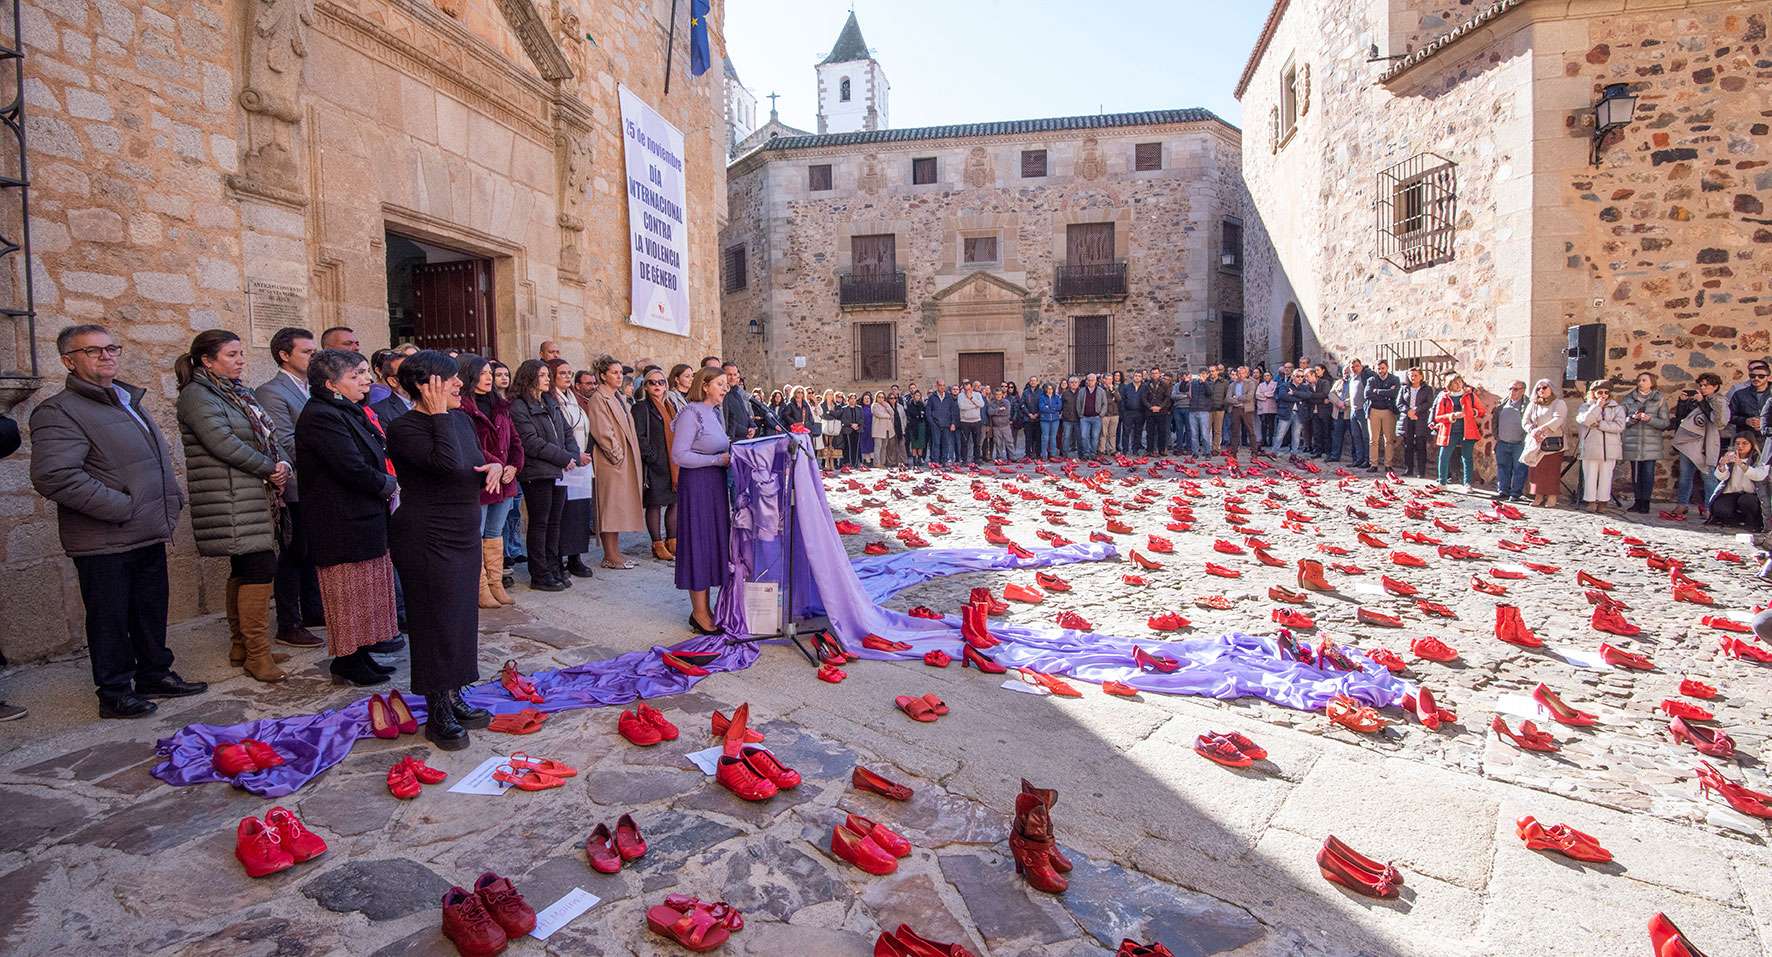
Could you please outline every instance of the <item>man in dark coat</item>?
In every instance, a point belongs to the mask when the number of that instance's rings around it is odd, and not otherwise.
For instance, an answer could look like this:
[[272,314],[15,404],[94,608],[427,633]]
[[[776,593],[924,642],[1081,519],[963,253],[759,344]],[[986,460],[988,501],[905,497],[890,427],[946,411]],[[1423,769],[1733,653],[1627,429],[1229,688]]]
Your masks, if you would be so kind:
[[1152,454],[1161,455],[1168,449],[1169,432],[1171,427],[1170,414],[1169,383],[1163,380],[1160,370],[1154,368],[1141,389],[1141,404],[1145,411],[1146,433],[1145,451]]
[[[0,414],[0,459],[4,459],[18,449],[22,443],[20,430],[16,422],[8,416]],[[0,722],[15,720],[26,717],[29,709],[19,705],[11,705],[0,699]],[[4,669],[6,665],[4,655],[0,652],[0,669]]]
[[721,409],[728,438],[732,441],[755,437],[756,427],[753,421],[748,394],[744,389],[739,367],[736,362],[727,360],[722,367],[726,375],[729,390],[722,402]]
[[174,657],[165,643],[169,588],[165,546],[173,534],[184,503],[166,441],[141,404],[143,389],[115,380],[120,349],[101,325],[74,325],[57,336],[57,351],[69,374],[64,391],[44,400],[32,413],[30,427],[33,449],[30,478],[37,492],[56,504],[61,543],[75,565],[86,613],[86,635],[101,718],[141,718],[158,709],[151,699],[195,695],[208,689],[205,683],[184,681],[172,668]]
[[957,458],[958,398],[958,387],[946,386],[938,379],[926,403],[927,418],[930,435],[931,463],[952,463]]
[[[304,627],[304,622],[321,623],[323,614],[315,565],[310,557],[304,525],[300,516],[299,461],[290,462],[298,470],[284,486],[283,495],[288,511],[291,540],[278,551],[274,593],[277,621],[276,641],[298,647],[319,647],[325,641]],[[271,352],[279,370],[255,390],[256,398],[272,421],[274,439],[278,447],[295,456],[295,424],[309,399],[308,364],[316,349],[311,331],[294,326],[278,330],[271,339]]]
[[1026,458],[1039,458],[1042,440],[1041,425],[1039,414],[1040,383],[1038,376],[1030,376],[1024,385],[1021,395],[1020,412],[1025,440]]
[[1388,360],[1380,359],[1376,365],[1376,371],[1368,380],[1365,390],[1365,413],[1367,417],[1370,448],[1370,472],[1377,472],[1394,468],[1397,460],[1397,441],[1395,435],[1397,393],[1400,388],[1400,380],[1390,369]]

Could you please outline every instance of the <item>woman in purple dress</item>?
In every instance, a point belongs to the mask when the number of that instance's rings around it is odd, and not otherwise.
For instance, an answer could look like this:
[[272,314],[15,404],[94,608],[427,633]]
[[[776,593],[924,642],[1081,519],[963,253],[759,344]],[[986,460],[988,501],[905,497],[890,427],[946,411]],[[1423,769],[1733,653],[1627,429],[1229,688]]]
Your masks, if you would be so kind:
[[729,442],[719,408],[729,388],[721,368],[715,367],[698,370],[688,392],[688,404],[672,423],[671,458],[679,467],[677,495],[678,523],[675,575],[676,588],[689,591],[693,608],[688,623],[700,635],[720,634],[709,602],[709,589],[722,583],[728,562],[730,511],[726,474],[730,461]]

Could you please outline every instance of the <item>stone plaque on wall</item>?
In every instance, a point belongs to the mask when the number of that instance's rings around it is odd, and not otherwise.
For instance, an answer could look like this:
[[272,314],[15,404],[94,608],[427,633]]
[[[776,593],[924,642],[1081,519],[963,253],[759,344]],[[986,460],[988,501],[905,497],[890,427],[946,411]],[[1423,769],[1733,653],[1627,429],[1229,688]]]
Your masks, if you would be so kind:
[[275,332],[281,328],[303,325],[305,290],[301,287],[253,279],[247,286],[249,341],[254,348],[268,348]]

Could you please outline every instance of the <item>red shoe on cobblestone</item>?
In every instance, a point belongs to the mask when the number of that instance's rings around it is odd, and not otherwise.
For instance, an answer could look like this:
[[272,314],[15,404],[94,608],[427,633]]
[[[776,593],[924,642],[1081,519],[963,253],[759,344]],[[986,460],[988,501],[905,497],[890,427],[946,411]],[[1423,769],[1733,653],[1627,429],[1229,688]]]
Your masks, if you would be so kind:
[[1492,717],[1491,728],[1500,736],[1522,750],[1542,752],[1554,752],[1560,749],[1551,735],[1537,728],[1534,723],[1528,720],[1520,723],[1518,732],[1511,730],[1500,715]]
[[1365,655],[1373,661],[1392,673],[1400,673],[1406,669],[1406,663],[1393,651],[1382,647],[1364,651]]
[[490,957],[503,951],[509,940],[505,931],[486,909],[479,897],[460,887],[451,887],[442,897],[442,932],[456,947],[462,957]]
[[1389,576],[1381,576],[1381,584],[1387,593],[1400,597],[1412,597],[1418,593],[1418,589],[1414,586]]
[[1720,639],[1719,646],[1723,652],[1737,659],[1746,658],[1751,661],[1764,664],[1772,664],[1772,651],[1747,641],[1734,638],[1725,635]]
[[932,620],[939,620],[944,616],[940,613],[925,606],[917,605],[907,610],[906,614],[911,617],[916,618]]
[[1403,884],[1403,879],[1392,865],[1381,865],[1358,853],[1331,834],[1325,840],[1316,857],[1320,873],[1327,880],[1360,894],[1383,899],[1397,896]]
[[[1629,652],[1607,643],[1603,643],[1598,647],[1602,660],[1613,666],[1630,670],[1647,671],[1654,670],[1653,660],[1644,655]],[[1595,608],[1596,619],[1601,613],[1602,609]]]
[[1708,762],[1702,762],[1696,772],[1702,795],[1707,798],[1713,789],[1721,794],[1734,810],[1749,816],[1772,819],[1772,795],[1751,789],[1723,777],[1721,773]]
[[1092,632],[1094,628],[1093,624],[1075,611],[1067,610],[1059,613],[1055,618],[1056,623],[1062,628],[1087,632]]
[[1122,580],[1125,584],[1138,587],[1148,586],[1148,580],[1138,575],[1128,573],[1122,576]]
[[284,847],[275,828],[268,827],[256,817],[249,816],[240,820],[237,826],[235,855],[249,877],[258,878],[287,869],[295,864],[295,860],[288,848]]
[[1605,863],[1613,860],[1613,855],[1601,846],[1596,839],[1565,824],[1558,824],[1547,827],[1539,823],[1531,816],[1525,816],[1517,821],[1516,834],[1525,844],[1528,850],[1547,850],[1562,854],[1575,860],[1591,863]]
[[1402,627],[1403,623],[1400,617],[1362,606],[1356,610],[1356,618],[1361,623],[1381,627],[1398,628]]
[[1699,586],[1686,582],[1681,582],[1674,585],[1672,589],[1673,600],[1708,606],[1714,606],[1717,602]]
[[1458,652],[1437,637],[1425,636],[1414,639],[1411,643],[1411,650],[1416,656],[1425,660],[1441,663],[1449,662],[1458,659]]
[[1187,627],[1191,624],[1188,619],[1176,613],[1170,612],[1152,616],[1147,619],[1147,626],[1153,630],[1163,632],[1176,631]]
[[1445,724],[1455,723],[1457,719],[1456,714],[1439,706],[1431,691],[1424,684],[1414,694],[1405,694],[1402,703],[1405,710],[1413,714],[1430,730],[1437,730]]
[[1409,553],[1401,551],[1393,551],[1390,558],[1394,564],[1404,567],[1424,567],[1428,564],[1424,559]]
[[1255,759],[1248,755],[1226,738],[1214,732],[1206,731],[1197,736],[1194,745],[1194,750],[1203,757],[1218,764],[1229,767],[1247,767],[1253,764]]
[[1743,634],[1749,634],[1753,631],[1750,626],[1740,621],[1720,616],[1705,616],[1700,620],[1704,625],[1724,631]]
[[405,758],[391,766],[386,776],[386,784],[390,793],[398,799],[406,800],[415,799],[423,790]]
[[1687,678],[1682,680],[1679,689],[1679,693],[1686,696],[1706,700],[1710,700],[1716,697],[1718,689],[1713,686],[1695,679]]
[[1275,608],[1271,614],[1272,620],[1286,628],[1300,630],[1312,630],[1316,629],[1316,624],[1310,616],[1290,608]]
[[1507,587],[1489,581],[1479,576],[1473,575],[1470,580],[1470,587],[1477,592],[1492,595],[1507,595]]
[[1532,699],[1555,721],[1561,724],[1577,727],[1587,727],[1598,723],[1597,715],[1576,709],[1563,702],[1559,695],[1540,682],[1531,693]]
[[1676,717],[1670,722],[1669,731],[1676,743],[1687,743],[1700,753],[1715,757],[1727,759],[1735,754],[1735,745],[1731,737],[1723,731],[1690,724],[1684,718]]
[[1073,588],[1068,581],[1055,575],[1037,571],[1034,576],[1037,585],[1051,592],[1070,592]]
[[1209,562],[1205,564],[1204,569],[1206,573],[1217,577],[1230,578],[1238,578],[1242,577],[1242,572],[1214,563]]
[[1303,593],[1293,591],[1282,586],[1275,585],[1270,587],[1267,595],[1273,600],[1291,604],[1308,604],[1309,596]]
[[1027,604],[1041,604],[1045,596],[1040,592],[1017,583],[1010,583],[1004,587],[1003,594],[1004,600]]
[[1715,720],[1712,712],[1701,706],[1669,698],[1662,701],[1659,707],[1668,716],[1681,718],[1687,720],[1708,721]]
[[1285,567],[1288,563],[1276,557],[1266,547],[1258,546],[1252,546],[1253,555],[1260,564],[1271,567]]
[[1597,577],[1586,571],[1582,570],[1577,572],[1575,579],[1577,585],[1590,586],[1605,591],[1611,591],[1615,587],[1612,583]]
[[907,801],[911,799],[914,793],[912,789],[892,781],[857,764],[852,773],[851,784],[855,789],[874,793],[892,800]]
[[1517,607],[1499,603],[1496,607],[1496,617],[1495,636],[1501,641],[1523,647],[1542,647],[1543,643],[1525,624]]
[[[1626,620],[1618,610],[1609,604],[1596,604],[1593,609],[1590,624],[1593,629],[1623,637],[1633,637],[1641,634],[1641,628]],[[1609,645],[1603,644],[1601,648],[1603,656]],[[1624,667],[1636,667],[1631,664]],[[1613,663],[1608,658],[1608,663]]]
[[1442,618],[1455,619],[1459,616],[1454,610],[1447,606],[1424,598],[1416,597],[1414,602],[1418,610],[1426,614]]

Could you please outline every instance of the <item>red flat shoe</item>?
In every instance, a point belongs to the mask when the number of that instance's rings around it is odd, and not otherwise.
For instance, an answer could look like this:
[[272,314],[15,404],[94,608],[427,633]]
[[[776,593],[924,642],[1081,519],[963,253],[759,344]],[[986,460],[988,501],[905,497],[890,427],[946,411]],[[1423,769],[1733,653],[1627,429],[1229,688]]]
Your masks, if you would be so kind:
[[417,797],[423,790],[407,760],[403,759],[391,766],[386,776],[386,782],[389,792],[398,799],[409,800]]
[[874,556],[887,554],[891,550],[885,542],[877,540],[864,545],[863,552],[865,555]]
[[[897,942],[905,949],[904,953],[910,957],[975,957],[968,949],[958,944],[944,943],[930,941],[920,936],[907,925],[901,923],[894,933]],[[877,951],[875,957],[883,957]]]
[[1230,610],[1233,606],[1229,599],[1223,595],[1207,595],[1194,598],[1194,603],[1198,607],[1210,610]]
[[753,771],[770,782],[779,790],[791,790],[801,783],[801,776],[797,771],[782,764],[771,752],[756,746],[742,746],[740,754],[741,760],[745,761]]
[[1010,583],[1004,587],[1003,596],[1004,600],[1027,604],[1039,604],[1043,602],[1044,594],[1016,583]]
[[1669,731],[1676,743],[1688,743],[1700,753],[1719,758],[1730,758],[1735,752],[1735,745],[1731,737],[1723,731],[1690,724],[1684,718],[1676,717],[1670,722]]
[[1129,573],[1122,576],[1122,582],[1128,585],[1142,587],[1148,585],[1148,581],[1141,576]]
[[1381,576],[1381,585],[1387,593],[1400,597],[1412,597],[1419,593],[1415,586],[1389,576]]
[[1205,564],[1205,572],[1210,575],[1226,578],[1238,578],[1242,577],[1241,572],[1236,570],[1209,562]]
[[1320,543],[1317,547],[1318,551],[1324,554],[1336,557],[1345,557],[1353,554],[1350,550],[1337,546],[1325,543]]
[[913,848],[910,842],[884,825],[861,816],[851,813],[846,816],[843,826],[856,836],[869,838],[878,846],[896,858],[903,858],[911,855]]
[[848,536],[856,535],[861,533],[862,528],[858,523],[848,520],[839,520],[835,522],[835,529],[839,535]]
[[291,812],[279,805],[267,811],[262,821],[266,828],[275,830],[281,845],[297,863],[303,863],[324,854],[328,848],[324,840],[312,832]]
[[1124,535],[1131,534],[1133,530],[1130,525],[1120,521],[1114,520],[1110,520],[1105,524],[1108,532],[1118,535]]
[[1716,687],[1694,679],[1687,678],[1682,680],[1678,690],[1680,694],[1704,700],[1709,700],[1715,698],[1718,691]]
[[[1241,546],[1223,539],[1216,539],[1212,547],[1214,551],[1223,554],[1238,556],[1246,554],[1246,550]],[[1166,551],[1174,551],[1171,545]],[[1153,551],[1158,550],[1153,547]]]
[[1093,632],[1094,625],[1075,611],[1066,610],[1058,614],[1055,618],[1056,623],[1062,628],[1087,632]]
[[1506,587],[1488,581],[1478,576],[1473,575],[1470,580],[1470,587],[1477,592],[1492,595],[1507,595]]
[[1113,680],[1104,680],[1099,687],[1105,694],[1124,697],[1135,697],[1138,693],[1137,689],[1127,684]]
[[[695,677],[706,676],[712,673],[704,668],[690,663],[682,658],[670,652],[661,652],[661,660],[668,667],[684,675]],[[530,700],[540,703],[542,699],[538,696]]]
[[946,668],[951,664],[952,658],[945,652],[939,650],[935,650],[927,653],[923,656],[923,660],[926,665],[939,668]]
[[646,916],[648,928],[652,933],[665,937],[692,952],[705,952],[720,948],[730,937],[731,931],[704,906],[681,911],[662,903],[649,909]]
[[1267,595],[1273,600],[1293,604],[1308,604],[1309,596],[1300,592],[1295,592],[1282,586],[1275,585],[1270,587]]
[[1383,899],[1397,896],[1402,882],[1396,875],[1394,868],[1387,865],[1381,870],[1366,867],[1357,862],[1366,860],[1363,856],[1351,855],[1351,849],[1330,835],[1318,852],[1317,861],[1321,875],[1328,881],[1363,895]]
[[832,664],[822,664],[815,674],[815,677],[828,683],[839,683],[847,678],[847,673]]
[[1539,729],[1530,721],[1521,721],[1518,733],[1509,728],[1499,714],[1492,717],[1491,729],[1503,738],[1511,742],[1517,747],[1523,750],[1541,752],[1558,752],[1559,747],[1551,735]]
[[1398,566],[1407,567],[1426,567],[1427,563],[1424,559],[1403,551],[1394,551],[1391,555],[1391,561]]
[[253,763],[254,769],[260,771],[285,764],[284,758],[271,746],[261,740],[249,738],[240,742]]
[[1491,577],[1506,580],[1523,580],[1528,577],[1525,573],[1497,567],[1492,567],[1489,573]]
[[1416,656],[1425,660],[1443,663],[1458,659],[1458,652],[1453,648],[1436,637],[1424,636],[1411,641],[1411,650]]
[[1150,534],[1147,538],[1147,547],[1151,552],[1159,554],[1170,554],[1174,552],[1174,547],[1172,541],[1166,537],[1154,534]]
[[1380,612],[1363,606],[1357,609],[1356,618],[1360,623],[1382,627],[1399,628],[1404,624],[1398,616]]
[[943,618],[942,614],[927,607],[919,605],[908,609],[906,613],[909,617],[932,620],[939,620]]
[[1749,634],[1753,631],[1748,624],[1732,619],[1719,616],[1705,616],[1701,619],[1701,623],[1707,626],[1728,632],[1743,634]]
[[1065,580],[1057,576],[1037,571],[1034,576],[1037,585],[1051,592],[1067,592],[1071,590],[1071,585]]
[[1613,855],[1599,844],[1596,839],[1565,824],[1559,824],[1546,827],[1530,816],[1519,818],[1516,827],[1516,834],[1525,844],[1528,850],[1538,851],[1543,850],[1554,851],[1575,860],[1591,863],[1605,863],[1613,860]]
[[1272,620],[1286,628],[1297,630],[1313,630],[1316,626],[1314,619],[1303,613],[1290,608],[1275,608],[1271,614]]
[[1194,745],[1194,750],[1203,757],[1218,764],[1229,767],[1248,767],[1254,763],[1254,759],[1247,755],[1229,740],[1208,731],[1197,736]]
[[[1608,664],[1629,670],[1650,671],[1654,670],[1653,661],[1646,656],[1629,652],[1606,643],[1602,643],[1599,648],[1600,657]],[[1595,611],[1596,617],[1600,614],[1601,609],[1596,607]]]
[[230,778],[256,770],[256,765],[244,746],[237,743],[224,743],[216,746],[211,757],[213,770],[219,775]]
[[408,756],[402,760],[419,783],[426,785],[434,785],[442,782],[448,778],[447,772],[429,766],[421,759],[415,756]]
[[519,712],[493,716],[487,728],[494,732],[510,734],[529,734],[540,730],[547,720],[548,714],[532,708],[526,708]]
[[1387,648],[1382,647],[1364,651],[1366,657],[1383,667],[1391,673],[1400,673],[1406,669],[1406,665],[1399,655]]
[[904,642],[888,640],[871,633],[864,636],[861,643],[863,647],[872,650],[888,652],[902,652],[910,650],[911,646]]
[[1188,619],[1176,613],[1170,612],[1152,616],[1147,621],[1147,626],[1153,630],[1163,632],[1177,631],[1189,627],[1190,623]]
[[647,844],[631,814],[623,814],[617,821],[614,836],[614,847],[623,861],[632,861],[644,856],[648,848]]
[[614,874],[619,872],[623,863],[623,858],[613,845],[614,838],[608,826],[599,822],[585,841],[585,849],[588,862],[593,869],[604,874]]
[[618,733],[631,743],[638,746],[647,747],[660,743],[663,739],[661,730],[647,722],[632,711],[622,711],[618,718]]
[[851,784],[856,790],[868,791],[893,800],[904,801],[910,800],[914,794],[913,789],[896,783],[857,764],[852,772]]
[[1499,603],[1496,607],[1496,617],[1495,636],[1501,641],[1523,647],[1542,647],[1543,642],[1525,626],[1518,607]]
[[771,781],[757,773],[749,763],[736,756],[723,756],[719,762],[716,773],[716,781],[737,796],[746,801],[762,801],[776,796],[780,789]]
[[443,933],[455,946],[462,957],[490,957],[503,951],[509,942],[509,936],[487,910],[479,897],[459,886],[448,889],[442,898],[441,928]]
[[1180,662],[1172,657],[1151,654],[1134,645],[1133,652],[1133,660],[1140,669],[1150,670],[1160,673],[1172,673],[1180,669]]
[[950,708],[935,694],[932,691],[921,696],[923,701],[930,706],[937,716],[944,716],[950,713]]
[[1575,709],[1563,702],[1559,695],[1540,682],[1531,693],[1532,699],[1555,721],[1561,724],[1577,727],[1591,726],[1599,722],[1596,715]]
[[858,835],[841,824],[832,829],[831,848],[833,855],[868,873],[881,877],[895,872],[897,868],[897,858],[880,846],[870,837]]
[[1708,721],[1715,720],[1712,712],[1704,707],[1670,698],[1662,701],[1659,707],[1667,716],[1681,718],[1687,720]]
[[1286,567],[1288,563],[1271,554],[1265,547],[1255,547],[1252,550],[1254,556],[1262,565],[1270,567]]
[[[1657,913],[1649,922],[1648,928],[1655,957],[1705,957],[1689,940],[1663,913]],[[1684,520],[1683,512],[1675,520]],[[1662,518],[1667,518],[1669,514],[1664,512]]]
[[1417,608],[1425,614],[1443,618],[1454,619],[1458,617],[1457,613],[1448,606],[1419,597],[1413,600]]
[[931,723],[937,720],[937,716],[934,710],[920,697],[905,695],[900,695],[895,698],[895,706],[914,720],[925,723]]
[[1001,674],[1006,673],[1006,667],[987,656],[971,645],[962,645],[961,667],[973,667],[986,674]]
[[1484,559],[1482,553],[1466,546],[1441,544],[1437,548],[1437,553],[1440,557],[1454,560],[1469,561],[1478,561]]

